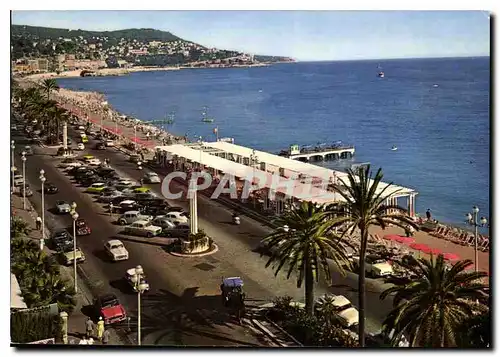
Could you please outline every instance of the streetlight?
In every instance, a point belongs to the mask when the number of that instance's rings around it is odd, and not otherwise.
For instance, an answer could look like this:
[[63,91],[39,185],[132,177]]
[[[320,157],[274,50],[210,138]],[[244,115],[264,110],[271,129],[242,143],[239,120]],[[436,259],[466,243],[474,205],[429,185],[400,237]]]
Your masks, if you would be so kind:
[[44,247],[45,231],[45,214],[44,195],[44,183],[46,180],[44,173],[45,173],[43,169],[41,169],[40,172],[41,189],[42,199],[42,237],[40,241],[40,248],[42,251]]
[[72,214],[73,222],[73,251],[74,255],[73,259],[74,267],[74,284],[75,292],[77,292],[77,269],[76,248],[76,222],[79,216],[77,212],[75,211],[76,207],[76,203],[73,202],[72,206],[73,210]]
[[26,181],[25,179],[26,175],[25,173],[26,153],[24,150],[22,153],[21,161],[22,159],[23,169],[23,209],[26,210]]
[[135,289],[138,295],[138,311],[137,318],[138,324],[137,335],[138,345],[141,345],[141,294],[145,292],[145,291],[149,289],[149,285],[144,280],[144,272],[142,266],[138,265],[135,269],[135,274],[131,276],[131,280],[134,284]]
[[137,135],[136,128],[137,130],[137,125],[134,125],[134,152],[136,151]]
[[478,228],[479,226],[483,226],[487,224],[487,220],[484,216],[480,218],[480,222],[479,224],[477,219],[478,217],[479,209],[477,206],[473,206],[472,213],[472,215],[470,212],[466,214],[467,222],[469,225],[474,226],[474,239],[475,261],[475,270],[477,273],[478,269]]
[[[256,154],[255,150],[252,150],[252,154],[250,156],[251,163],[253,168],[253,182],[255,179],[255,173],[256,167],[255,167],[258,161],[258,158]],[[255,209],[256,203],[255,190],[253,193],[253,203]],[[254,184],[252,181],[252,185]]]
[[14,158],[15,142],[13,139],[11,142],[11,164],[12,182],[12,192],[14,192],[14,181],[15,165]]

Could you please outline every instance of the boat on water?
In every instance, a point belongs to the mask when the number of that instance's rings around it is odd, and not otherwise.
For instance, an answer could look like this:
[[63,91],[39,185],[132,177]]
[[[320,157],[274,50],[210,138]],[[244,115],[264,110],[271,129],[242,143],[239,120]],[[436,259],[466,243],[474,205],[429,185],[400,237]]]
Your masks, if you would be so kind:
[[398,149],[394,144],[391,149],[391,151],[397,151]]
[[377,75],[379,78],[383,78],[385,77],[385,73],[383,72],[381,66],[380,68],[380,64],[378,67],[378,71]]
[[166,120],[165,121],[166,124],[169,125],[174,124],[175,120],[174,119],[174,113],[170,113],[172,114],[168,115]]
[[204,107],[202,114],[202,119],[201,121],[205,123],[213,123],[214,121],[214,119],[207,116],[207,112],[208,108],[206,107]]

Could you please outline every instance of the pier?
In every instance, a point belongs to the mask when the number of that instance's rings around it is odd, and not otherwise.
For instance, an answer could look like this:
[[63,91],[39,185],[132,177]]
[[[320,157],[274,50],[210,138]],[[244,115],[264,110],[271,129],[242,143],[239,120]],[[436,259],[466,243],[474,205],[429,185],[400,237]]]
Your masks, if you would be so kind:
[[[333,189],[333,184],[339,184],[341,180],[348,185],[347,173],[329,169],[303,162],[227,142],[203,142],[187,144],[179,144],[156,147],[158,163],[167,166],[174,171],[180,171],[203,170],[210,173],[217,181],[225,174],[231,175],[239,181],[240,189],[243,182],[247,181],[257,186],[252,199],[260,205],[264,211],[279,215],[288,207],[296,202],[307,201],[319,204],[328,204],[345,201],[343,197]],[[394,185],[387,189],[388,183],[380,182],[378,188],[378,192],[383,191],[388,197],[385,203],[389,205],[399,205],[407,208],[410,216],[415,217],[415,199],[418,192],[410,188]],[[272,184],[276,177],[279,177],[279,185]],[[401,204],[397,201],[405,199]]]
[[297,160],[305,162],[312,161],[316,161],[335,160],[352,158],[354,156],[355,150],[354,146],[348,145],[340,145],[324,146],[320,145],[315,147],[305,147],[301,148],[297,145],[291,145],[287,151],[283,150],[279,155],[290,159]]

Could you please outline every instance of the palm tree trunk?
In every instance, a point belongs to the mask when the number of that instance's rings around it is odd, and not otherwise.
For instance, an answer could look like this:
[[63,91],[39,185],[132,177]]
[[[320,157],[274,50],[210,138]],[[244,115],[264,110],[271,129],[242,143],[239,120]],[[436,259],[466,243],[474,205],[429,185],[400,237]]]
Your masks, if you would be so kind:
[[359,267],[358,291],[359,293],[359,329],[358,333],[359,337],[359,343],[360,347],[365,347],[365,306],[366,302],[365,285],[365,263],[366,255],[367,235],[368,231],[364,227],[360,229],[361,233],[361,241]]
[[314,312],[313,310],[314,308],[314,280],[313,271],[308,259],[307,259],[305,267],[305,304],[306,304],[305,308],[308,315],[312,316]]

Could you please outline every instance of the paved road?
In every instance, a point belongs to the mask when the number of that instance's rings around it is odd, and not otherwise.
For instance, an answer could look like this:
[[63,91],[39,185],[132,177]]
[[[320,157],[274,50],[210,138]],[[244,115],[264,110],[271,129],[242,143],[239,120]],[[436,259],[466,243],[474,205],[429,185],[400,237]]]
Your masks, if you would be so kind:
[[[79,267],[80,273],[89,279],[93,294],[100,294],[112,291],[117,295],[131,316],[131,326],[135,328],[137,305],[137,297],[121,279],[127,269],[140,264],[144,269],[152,290],[144,295],[142,305],[143,344],[182,345],[235,345],[258,346],[260,342],[244,328],[234,325],[232,319],[223,309],[220,296],[196,296],[197,288],[188,281],[181,281],[178,276],[164,273],[164,259],[175,259],[158,246],[138,243],[118,235],[120,228],[110,223],[111,218],[93,202],[90,195],[80,193],[51,163],[53,159],[47,155],[28,156],[26,175],[30,185],[35,190],[35,194],[31,199],[38,212],[41,206],[39,171],[43,167],[46,178],[60,188],[56,195],[45,195],[46,220],[50,228],[72,227],[72,218],[68,215],[54,215],[55,201],[61,199],[78,204],[77,210],[81,217],[87,220],[93,231],[90,236],[78,237],[78,244],[86,254],[87,261]],[[123,240],[130,254],[130,258],[127,262],[110,263],[103,254],[102,248],[106,240],[116,236]],[[15,138],[17,144],[22,145],[20,138]],[[126,330],[125,324],[117,329]],[[21,168],[19,159],[16,165]]]
[[[35,156],[29,158],[28,178],[35,188],[39,187],[38,170],[43,167],[49,180],[59,186],[61,191],[55,196],[47,196],[47,207],[52,207],[56,199],[64,198],[69,201],[75,200],[79,206],[77,210],[81,216],[89,220],[94,231],[91,236],[79,238],[79,244],[88,255],[88,260],[81,268],[93,281],[95,291],[117,291],[131,313],[136,310],[135,295],[122,294],[116,284],[109,285],[107,280],[112,281],[119,279],[129,267],[142,264],[148,276],[153,289],[144,300],[144,314],[146,323],[151,325],[149,337],[162,333],[158,326],[164,324],[178,324],[179,316],[196,320],[192,315],[181,314],[180,310],[176,310],[179,304],[193,306],[203,306],[202,315],[220,319],[223,315],[218,294],[218,285],[222,276],[235,275],[244,277],[247,294],[255,303],[266,302],[279,295],[290,295],[296,299],[303,301],[303,289],[297,289],[293,280],[286,280],[281,273],[275,278],[271,269],[264,269],[266,258],[252,251],[270,229],[244,216],[241,226],[230,225],[231,213],[215,201],[200,196],[198,205],[200,220],[199,225],[215,240],[219,247],[219,252],[212,256],[202,258],[184,259],[176,258],[164,252],[161,247],[136,242],[126,237],[122,238],[131,254],[130,261],[117,264],[108,263],[102,260],[101,247],[108,238],[117,234],[118,229],[109,224],[110,219],[99,206],[92,202],[91,196],[79,193],[58,170],[47,164],[52,159],[47,156]],[[390,308],[390,302],[380,302],[378,298],[379,284],[375,282],[372,285],[373,291],[368,293],[368,330],[374,331],[378,330],[380,322]],[[357,277],[350,273],[346,279],[334,272],[334,287],[330,287],[325,283],[321,283],[316,290],[317,295],[330,292],[346,295],[356,305],[357,295],[355,289],[357,285]],[[92,152],[101,159],[109,158],[113,167],[123,174],[138,179],[142,176],[133,163],[127,162],[123,154],[114,150]],[[71,225],[71,218],[68,216],[61,218],[65,225]],[[187,202],[170,202],[187,209]],[[199,329],[198,322],[194,322],[192,328]],[[54,219],[49,213],[47,219]],[[171,316],[167,320],[163,315]],[[201,344],[193,342],[183,344]],[[105,280],[94,279],[100,277]]]

